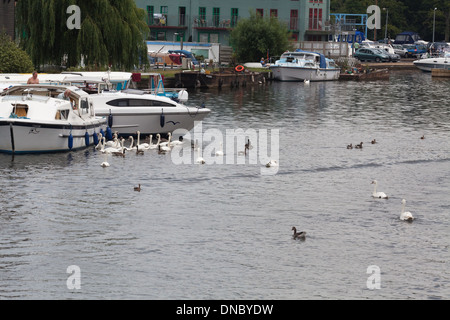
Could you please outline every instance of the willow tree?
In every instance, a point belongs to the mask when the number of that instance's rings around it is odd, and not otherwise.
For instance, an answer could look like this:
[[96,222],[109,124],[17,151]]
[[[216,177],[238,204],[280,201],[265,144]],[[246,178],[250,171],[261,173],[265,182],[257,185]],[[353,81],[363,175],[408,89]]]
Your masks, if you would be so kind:
[[[54,64],[58,65],[64,64],[68,67],[78,66],[82,62],[87,66],[100,69],[109,66],[118,70],[130,69],[147,61],[147,49],[144,41],[147,37],[148,29],[145,18],[145,11],[136,7],[135,1],[131,0],[19,0],[17,4],[17,28],[22,46],[31,56],[35,65]],[[73,4],[80,8],[80,27],[70,28],[67,22],[75,13],[67,9]]]
[[275,56],[280,55],[289,48],[289,32],[287,26],[274,17],[262,17],[251,12],[249,18],[240,19],[236,27],[232,31],[230,35],[230,42],[236,53],[238,60],[243,62],[250,61],[260,61],[261,57],[266,58],[268,51],[270,55]]

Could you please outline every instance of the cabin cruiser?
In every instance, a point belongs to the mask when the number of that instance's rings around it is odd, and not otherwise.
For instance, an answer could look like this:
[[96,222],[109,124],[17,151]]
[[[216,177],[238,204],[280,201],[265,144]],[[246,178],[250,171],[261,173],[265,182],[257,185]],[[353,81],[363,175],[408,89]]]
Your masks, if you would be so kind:
[[296,51],[283,53],[279,60],[269,67],[273,73],[273,79],[281,81],[302,81],[306,80],[311,81],[316,81],[337,80],[340,74],[340,70],[335,63],[334,60],[326,58],[323,54],[296,49]]
[[423,71],[427,72],[431,72],[432,69],[443,69],[450,70],[450,52],[445,52],[443,56],[440,57],[436,57],[421,59],[414,61],[413,63],[415,66]]
[[138,131],[142,134],[167,134],[177,129],[191,130],[194,126],[196,122],[201,121],[210,113],[210,109],[203,107],[190,107],[167,97],[139,90],[129,89],[118,91],[104,91],[100,93],[90,95],[90,98],[94,105],[96,114],[108,118],[108,124],[113,132],[117,132],[119,136],[135,136]]
[[73,86],[41,85],[42,84],[28,85],[17,84],[0,94],[0,152],[13,154],[55,152],[67,151],[81,149],[94,144],[98,144],[98,134],[107,129],[107,119],[96,115],[90,95],[78,88]]

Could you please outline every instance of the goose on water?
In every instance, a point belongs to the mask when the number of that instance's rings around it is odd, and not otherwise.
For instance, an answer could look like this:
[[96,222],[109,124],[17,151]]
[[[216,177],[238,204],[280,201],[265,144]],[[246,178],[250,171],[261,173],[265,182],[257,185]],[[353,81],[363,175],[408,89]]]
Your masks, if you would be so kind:
[[363,143],[362,141],[360,144],[355,145],[355,148],[358,149],[362,149],[363,145],[362,147]]
[[388,196],[383,192],[378,192],[376,191],[377,185],[377,181],[375,180],[373,180],[371,184],[374,184],[374,190],[372,194],[372,197],[377,198],[384,199],[388,199]]
[[297,232],[297,231],[296,227],[292,227],[293,233],[293,239],[297,239],[304,240],[306,236],[306,232],[302,231],[301,232]]
[[141,186],[139,183],[138,187],[134,187],[134,191],[140,192],[141,190]]

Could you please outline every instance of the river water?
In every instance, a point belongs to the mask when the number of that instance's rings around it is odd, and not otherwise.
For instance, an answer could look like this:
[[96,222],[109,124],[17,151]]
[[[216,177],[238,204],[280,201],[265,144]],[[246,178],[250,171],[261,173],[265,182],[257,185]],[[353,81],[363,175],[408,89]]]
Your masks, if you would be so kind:
[[[418,72],[393,72],[389,81],[366,82],[290,83],[274,82],[253,87],[190,92],[190,104],[205,103],[212,113],[188,135],[206,150],[213,140],[225,143],[226,162],[210,156],[204,165],[177,162],[173,155],[147,151],[142,157],[130,153],[124,158],[109,157],[110,168],[101,168],[103,156],[92,148],[72,153],[18,156],[0,155],[0,299],[288,299],[450,299],[449,239],[450,223],[450,80],[434,80],[430,74]],[[249,134],[253,146],[248,155],[238,155],[244,148],[238,139],[225,140],[240,129]],[[270,136],[271,156],[276,155],[280,167],[266,168],[263,155],[265,133]],[[399,220],[402,198],[416,219],[411,223]],[[307,233],[306,241],[292,240],[292,226]],[[378,182],[377,191],[388,193],[389,199],[373,199],[372,194],[375,178]],[[364,143],[362,149],[346,149],[347,144]],[[182,154],[190,154],[190,142],[186,139]],[[140,183],[141,192],[132,190]]]

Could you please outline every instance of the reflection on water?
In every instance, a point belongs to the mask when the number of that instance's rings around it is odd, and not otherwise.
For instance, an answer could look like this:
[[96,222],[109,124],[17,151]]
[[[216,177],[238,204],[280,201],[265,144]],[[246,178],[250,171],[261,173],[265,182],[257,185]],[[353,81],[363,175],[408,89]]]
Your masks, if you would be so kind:
[[[287,83],[277,82],[241,89],[190,91],[190,104],[204,103],[213,110],[202,124],[202,130],[219,129],[225,138],[227,129],[280,129],[278,174],[270,176],[261,175],[261,163],[227,164],[173,164],[170,156],[148,151],[143,157],[129,154],[124,158],[109,157],[110,168],[101,168],[103,156],[93,149],[62,154],[15,156],[0,155],[0,297],[4,299],[21,298],[70,299],[103,298],[172,299],[300,299],[359,298],[392,299],[446,299],[450,298],[448,238],[450,201],[448,195],[450,184],[449,109],[450,81],[435,81],[428,73],[392,73],[390,81],[368,82]],[[66,268],[75,264],[81,268],[81,291],[68,290]],[[374,265],[381,269],[381,289],[369,290],[366,285],[368,267]],[[402,197],[407,200],[407,208],[417,218],[412,224],[399,221]],[[378,181],[378,190],[389,194],[389,200],[371,199],[374,178]],[[308,233],[303,243],[292,240],[291,226]],[[362,141],[363,150],[345,148]],[[142,187],[141,193],[133,190],[139,183]],[[182,148],[191,148],[189,141]]]

